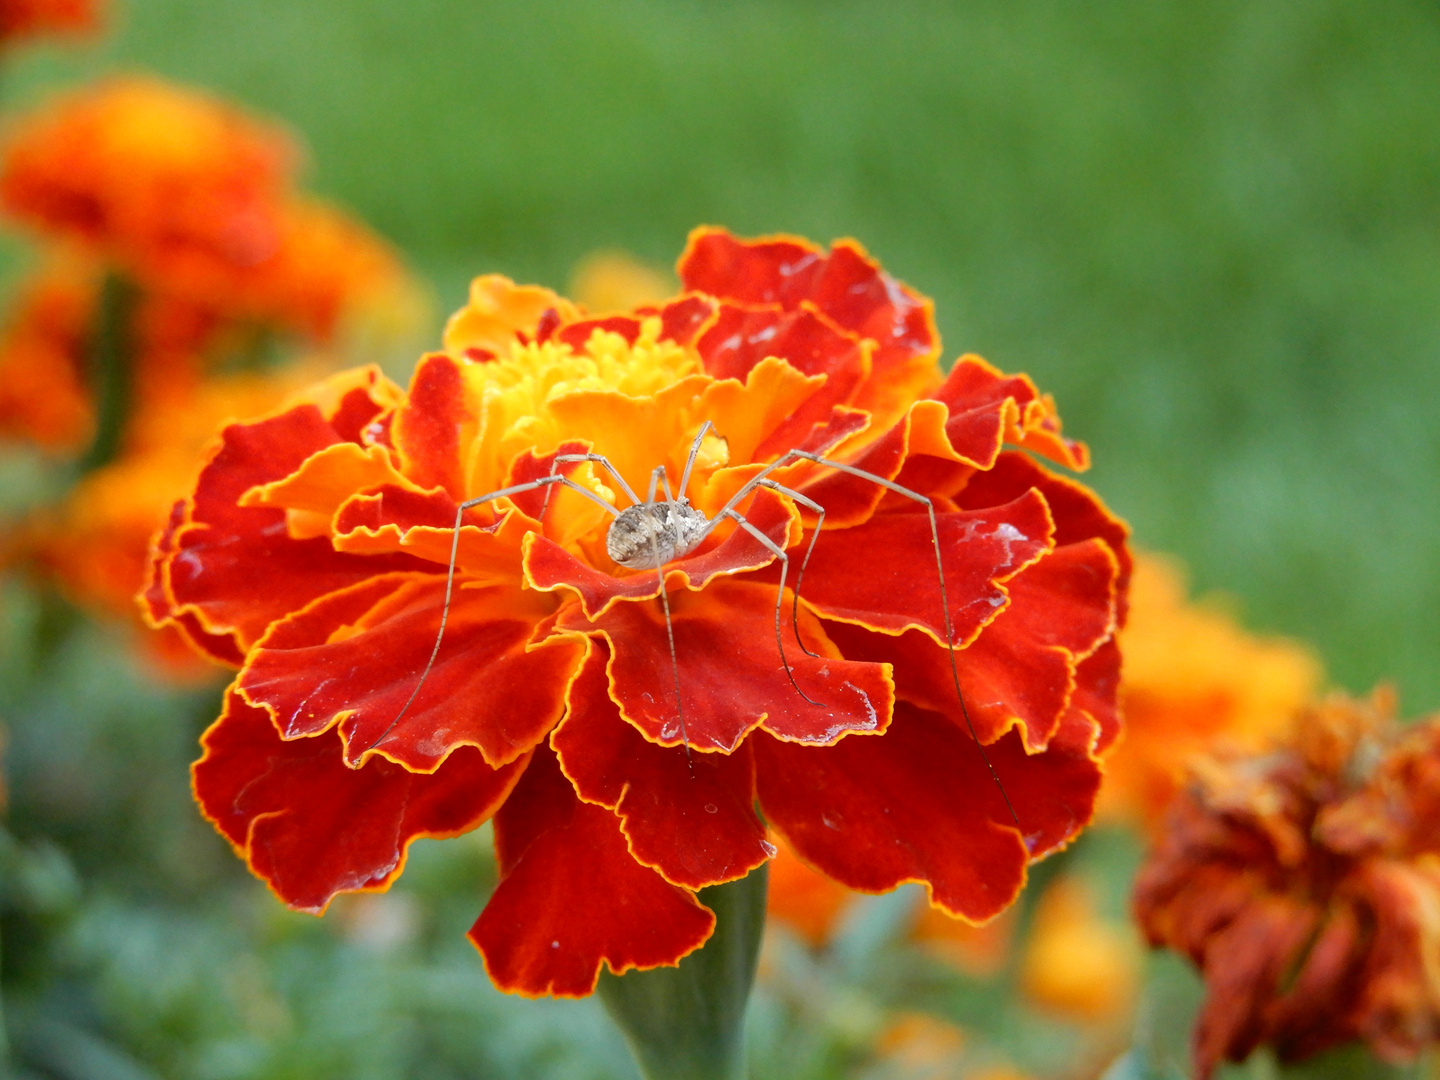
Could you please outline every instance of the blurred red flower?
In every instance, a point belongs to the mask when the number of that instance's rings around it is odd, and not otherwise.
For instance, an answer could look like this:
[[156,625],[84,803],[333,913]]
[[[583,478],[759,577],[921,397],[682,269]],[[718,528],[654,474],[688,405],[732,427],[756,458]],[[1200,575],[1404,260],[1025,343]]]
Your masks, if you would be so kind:
[[[671,964],[706,941],[714,922],[695,890],[744,876],[773,854],[767,823],[808,863],[851,888],[876,892],[923,880],[935,904],[975,922],[994,917],[1018,894],[1029,861],[1068,842],[1089,819],[1101,774],[1097,754],[1116,737],[1117,627],[1129,568],[1124,528],[1088,490],[1005,443],[1083,468],[1084,448],[1063,438],[1052,404],[1024,376],[1006,377],[973,356],[941,375],[930,303],[887,275],[851,241],[826,252],[796,239],[742,242],[719,230],[698,230],[678,265],[684,293],[662,305],[596,320],[548,291],[481,277],[447,331],[445,351],[422,358],[407,394],[370,369],[331,378],[304,404],[256,423],[233,425],[156,543],[146,603],[155,621],[181,627],[209,655],[242,667],[193,773],[202,809],[286,904],[318,913],[338,892],[384,888],[399,872],[412,839],[460,833],[493,816],[502,881],[470,933],[498,986],[526,994],[586,995],[600,972]],[[1021,820],[1017,829],[969,734],[951,683],[928,514],[874,483],[802,460],[772,475],[829,510],[806,577],[797,630],[813,653],[789,658],[811,705],[788,682],[774,643],[776,559],[757,539],[728,525],[666,570],[685,727],[682,739],[657,573],[623,570],[606,555],[607,511],[573,490],[533,491],[468,510],[458,539],[457,588],[442,649],[418,696],[397,723],[437,637],[458,502],[550,473],[556,454],[595,451],[641,492],[656,465],[676,478],[704,421],[718,433],[703,443],[688,495],[709,516],[765,464],[795,446],[825,453],[926,494],[937,503],[948,593],[970,714]],[[811,513],[764,489],[743,510],[759,532],[798,555],[816,523]],[[610,474],[585,461],[565,475],[604,502],[616,499]]]
[[55,34],[74,35],[91,33],[97,29],[100,21],[101,0],[0,0],[0,45],[7,45],[23,39],[41,35]]
[[1203,972],[1209,991],[1193,1037],[1196,1072],[1207,1078],[1222,1059],[1242,1060],[1260,1044],[1271,1044],[1282,1061],[1296,1061],[1343,1041],[1362,1038],[1382,1059],[1405,1061],[1440,1035],[1440,761],[1440,718],[1405,726],[1394,723],[1392,696],[1380,692],[1369,703],[1336,698],[1304,712],[1291,742],[1267,756],[1200,761],[1138,879],[1134,899],[1137,916],[1152,945],[1169,947],[1187,955]]

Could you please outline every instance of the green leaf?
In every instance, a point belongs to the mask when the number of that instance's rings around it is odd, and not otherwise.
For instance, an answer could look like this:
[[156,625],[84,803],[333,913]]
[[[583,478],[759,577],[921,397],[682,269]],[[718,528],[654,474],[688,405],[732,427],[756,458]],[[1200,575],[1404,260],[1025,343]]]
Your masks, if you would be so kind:
[[741,1080],[745,1077],[743,1028],[745,1009],[754,977],[764,923],[768,866],[762,866],[743,879],[699,891],[699,899],[716,913],[716,929],[703,948],[683,959],[677,967],[630,972],[619,977],[603,971],[598,990],[609,1013],[623,1031],[646,1080]]

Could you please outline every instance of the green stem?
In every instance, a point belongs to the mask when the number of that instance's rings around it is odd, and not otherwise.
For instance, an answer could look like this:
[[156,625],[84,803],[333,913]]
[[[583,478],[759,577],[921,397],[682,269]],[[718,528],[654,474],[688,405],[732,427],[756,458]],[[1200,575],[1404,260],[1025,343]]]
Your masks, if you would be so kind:
[[762,866],[743,879],[701,890],[698,898],[716,914],[715,932],[703,948],[683,959],[678,967],[629,972],[621,978],[604,971],[598,988],[603,1004],[625,1035],[645,1080],[745,1080],[743,1029],[745,1010],[754,976],[764,924],[768,866]]
[[137,288],[121,275],[111,272],[104,279],[90,341],[90,374],[97,410],[95,434],[91,445],[79,464],[81,473],[90,472],[111,462],[119,452],[132,403],[134,346],[132,331],[133,315],[138,297]]

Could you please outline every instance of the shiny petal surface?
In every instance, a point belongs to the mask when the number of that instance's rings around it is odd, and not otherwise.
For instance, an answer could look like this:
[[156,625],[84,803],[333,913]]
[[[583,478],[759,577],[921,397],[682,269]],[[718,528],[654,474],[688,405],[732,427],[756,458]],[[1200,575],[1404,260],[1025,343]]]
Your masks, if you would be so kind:
[[707,941],[714,927],[714,915],[687,890],[677,888],[631,857],[617,816],[604,807],[579,801],[549,749],[540,749],[494,822],[502,880],[469,933],[493,982],[503,990],[528,996],[584,997],[593,991],[603,963],[614,973],[672,965]]
[[608,693],[609,647],[600,638],[569,691],[567,716],[550,738],[562,768],[581,798],[617,812],[634,858],[660,872],[670,883],[695,889],[739,878],[765,861],[775,850],[767,843],[765,827],[754,812],[755,786],[754,763],[746,743],[733,754],[687,753],[681,748],[656,746],[624,720]]
[[[820,615],[892,634],[918,627],[944,643],[945,630],[930,516],[922,512],[880,515],[857,527],[821,533],[800,589],[804,601]],[[1033,490],[1006,505],[978,511],[937,513],[936,524],[945,573],[945,586],[956,644],[967,643],[1007,604],[1007,594],[1000,584],[1043,556],[1050,549],[1054,526],[1043,497]]]
[[799,631],[817,659],[795,649],[789,628],[782,631],[792,644],[786,651],[797,686],[792,686],[782,665],[775,633],[775,590],[767,584],[718,580],[701,593],[683,592],[670,596],[676,663],[672,669],[662,607],[656,602],[617,604],[595,621],[586,620],[575,607],[562,610],[557,626],[562,631],[603,634],[611,644],[610,695],[626,718],[651,742],[673,747],[682,741],[681,711],[676,702],[676,667],[685,740],[698,749],[733,752],[748,732],[760,725],[779,739],[826,746],[850,732],[883,730],[893,707],[894,687],[887,666],[842,660],[815,620],[802,611]]
[[524,755],[544,738],[563,712],[565,688],[582,655],[579,643],[557,637],[534,649],[528,647],[537,623],[548,614],[549,599],[502,586],[469,589],[459,580],[439,653],[422,687],[419,682],[436,641],[444,598],[444,580],[434,575],[397,574],[379,577],[331,594],[276,624],[251,653],[237,685],[248,701],[268,709],[286,738],[311,735],[339,722],[348,763],[364,762],[377,753],[417,772],[432,772],[459,746],[477,746],[490,764],[498,767]]
[[[1114,624],[1116,561],[1103,541],[1093,540],[1056,549],[1009,583],[1010,603],[976,640],[956,655],[956,665],[970,721],[982,742],[990,743],[1017,723],[1029,748],[1042,750],[1056,730],[1076,690],[1078,664],[1111,636]],[[828,632],[846,657],[893,664],[898,697],[947,716],[963,728],[967,720],[957,698],[947,650],[915,630],[895,638],[837,624]]]
[[338,892],[384,889],[401,870],[408,845],[417,838],[455,836],[482,824],[505,798],[526,764],[523,759],[499,770],[491,769],[474,749],[460,750],[433,774],[418,775],[385,760],[376,760],[356,771],[343,764],[339,739],[333,730],[312,737],[283,741],[264,710],[251,707],[233,689],[227,697],[225,712],[203,737],[204,756],[192,768],[195,796],[208,817],[288,906],[319,914]]

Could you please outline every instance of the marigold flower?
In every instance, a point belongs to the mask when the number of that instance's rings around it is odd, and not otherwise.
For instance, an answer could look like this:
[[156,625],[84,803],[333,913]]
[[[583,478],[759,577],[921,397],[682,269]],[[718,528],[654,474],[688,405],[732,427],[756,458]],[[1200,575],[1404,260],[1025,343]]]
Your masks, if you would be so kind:
[[146,292],[176,298],[231,318],[245,318],[326,341],[345,315],[380,305],[414,309],[414,290],[395,252],[374,234],[330,205],[294,194],[293,177],[300,152],[290,135],[205,95],[144,77],[123,75],[72,93],[13,124],[0,161],[0,203],[11,216],[50,237],[82,245],[100,261],[134,278]]
[[853,897],[852,891],[833,879],[805,865],[781,840],[775,844],[776,852],[770,861],[767,891],[767,916],[783,921],[813,948],[822,948],[828,944],[843,911]]
[[[1035,450],[1075,469],[1086,462],[1034,385],[967,356],[942,376],[930,303],[887,275],[852,241],[825,251],[791,238],[744,242],[718,230],[697,230],[680,262],[681,296],[631,314],[592,319],[549,291],[481,277],[438,351],[421,359],[407,393],[370,368],[331,378],[292,410],[231,428],[156,542],[145,602],[152,620],[181,627],[202,650],[241,669],[194,770],[195,794],[208,817],[286,904],[319,913],[338,892],[386,888],[415,837],[456,835],[493,816],[501,882],[470,933],[496,985],[525,994],[589,994],[603,963],[615,972],[674,963],[708,939],[714,920],[695,890],[742,877],[774,854],[767,822],[808,862],[850,888],[876,892],[923,880],[934,903],[975,922],[992,918],[1018,894],[1029,861],[1063,845],[1089,820],[1104,748],[1115,738],[1116,628],[1128,571],[1125,527],[1086,489],[1003,444]],[[873,482],[804,460],[771,474],[828,511],[805,576],[796,632],[815,656],[794,649],[792,688],[775,646],[776,546],[799,555],[818,524],[811,510],[764,488],[741,508],[762,541],[729,523],[665,569],[675,665],[656,571],[624,570],[606,554],[616,476],[588,460],[563,465],[576,489],[530,490],[468,509],[454,536],[458,503],[549,475],[560,453],[600,453],[639,491],[658,465],[676,479],[705,420],[718,434],[702,443],[687,495],[706,516],[782,453],[800,446],[905,485],[936,501],[950,610],[970,717],[1019,816],[1018,830],[969,733],[952,684],[928,513]],[[440,624],[452,545],[457,545],[454,599],[438,656],[420,684]]]
[[1306,710],[1291,741],[1267,756],[1201,761],[1190,787],[1175,801],[1169,821],[1138,878],[1134,898],[1137,916],[1152,945],[1169,947],[1189,956],[1205,976],[1208,992],[1193,1038],[1196,1074],[1207,1078],[1222,1059],[1243,1060],[1257,1045],[1271,1043],[1282,1062],[1299,1060],[1340,1042],[1361,1038],[1384,1060],[1405,1061],[1440,1035],[1440,749],[1440,717],[1403,727],[1393,721],[1393,696],[1380,692],[1367,703],[1337,698]]
[[1132,929],[1101,917],[1094,893],[1084,880],[1069,875],[1054,880],[1037,902],[1021,965],[1021,981],[1028,998],[1047,1009],[1077,1021],[1116,1023],[1129,1015],[1138,989],[1140,973],[1140,946]]
[[262,125],[209,97],[143,76],[114,77],[64,96],[33,113],[13,122],[0,164],[0,203],[9,214],[47,234],[88,244],[147,284],[159,279],[173,287],[165,291],[198,290],[212,296],[214,283],[273,258],[279,246],[279,206],[298,155],[290,137],[280,129]]
[[[185,395],[153,400],[131,422],[126,452],[113,463],[88,473],[60,502],[28,525],[22,542],[31,565],[45,574],[72,602],[111,618],[139,623],[134,593],[145,580],[149,542],[157,527],[164,523],[174,502],[193,487],[203,449],[223,422],[270,412],[288,396],[315,380],[316,368],[306,365],[269,375],[245,374],[212,378]],[[141,637],[146,656],[171,678],[209,678],[215,670],[186,645],[178,630],[172,627]]]
[[1188,761],[1212,751],[1257,752],[1286,735],[1298,710],[1311,699],[1320,681],[1322,667],[1312,651],[1295,641],[1249,634],[1221,606],[1187,601],[1184,575],[1178,564],[1162,556],[1138,551],[1130,596],[1129,618],[1119,637],[1126,661],[1121,693],[1126,732],[1109,756],[1099,810],[1101,817],[1156,828],[1164,821],[1164,811],[1182,785]]
[[592,312],[628,311],[647,305],[661,303],[674,293],[674,281],[672,277],[620,250],[599,250],[588,255],[576,265],[570,279],[569,293],[578,304]]
[[0,0],[0,45],[7,45],[21,39],[48,34],[74,35],[92,33],[98,26],[101,4],[96,0]]

